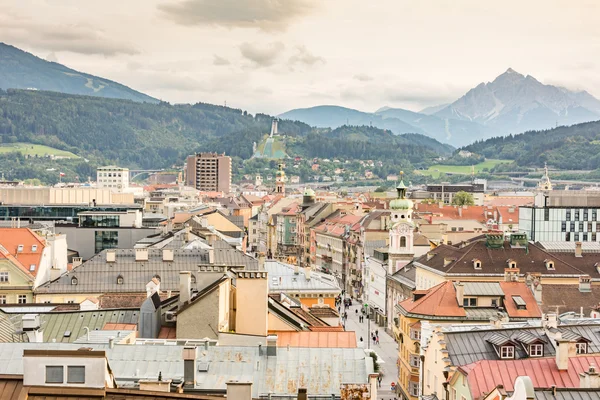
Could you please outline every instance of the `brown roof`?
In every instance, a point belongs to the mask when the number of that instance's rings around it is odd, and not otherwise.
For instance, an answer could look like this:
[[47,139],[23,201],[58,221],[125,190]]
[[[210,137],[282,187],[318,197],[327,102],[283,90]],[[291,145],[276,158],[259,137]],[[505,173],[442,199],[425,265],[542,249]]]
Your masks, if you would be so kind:
[[449,281],[445,281],[427,290],[427,294],[415,301],[410,298],[399,303],[400,306],[409,313],[425,315],[429,315],[453,317],[465,317],[466,315],[464,308],[458,306],[453,282]]
[[159,332],[158,338],[161,339],[176,339],[176,327],[168,327],[162,326]]
[[[520,269],[521,274],[528,272],[555,275],[584,275],[584,271],[562,260],[558,254],[549,252],[531,243],[526,247],[511,247],[510,243],[506,242],[499,248],[490,248],[486,246],[486,239],[475,241],[461,248],[450,245],[441,245],[419,258],[416,262],[448,274],[457,273],[463,274],[468,273],[473,275],[484,274],[492,274],[503,275],[505,268],[509,267],[507,260],[512,260],[516,262],[516,267]],[[546,260],[554,261],[554,270],[548,270],[546,266]],[[481,260],[481,269],[474,269],[473,259]],[[428,255],[435,255],[428,261]],[[445,266],[445,259],[450,262]]]
[[339,317],[339,313],[335,310],[329,307],[316,307],[314,306],[309,308],[310,313],[315,316],[319,318],[334,318]]
[[344,327],[340,325],[338,326],[313,326],[309,327],[310,331],[321,332],[340,332],[344,331]]
[[[100,302],[99,308],[104,309],[129,308],[139,308],[142,304],[147,298],[147,295],[143,293],[139,293],[137,294],[105,294],[101,295],[98,299]],[[166,291],[160,294],[161,301],[168,298]]]
[[328,326],[325,322],[311,313],[301,308],[297,307],[291,307],[290,310],[305,320],[311,325],[309,326]]
[[[510,318],[540,318],[542,314],[541,310],[536,301],[530,289],[522,282],[499,282],[501,288],[505,295],[504,307]],[[516,305],[513,299],[513,296],[519,296],[526,302],[526,309],[517,309]]]
[[288,346],[292,347],[315,348],[357,348],[356,334],[352,331],[337,332],[333,331],[322,332],[318,331],[304,331],[302,332],[277,332],[277,346],[282,347]]
[[592,285],[590,292],[580,292],[578,284],[570,285],[554,285],[542,283],[542,308],[544,313],[556,312],[560,314],[567,312],[572,312],[579,313],[583,306],[584,316],[589,316],[591,311],[600,303],[600,286]]
[[106,323],[103,328],[103,330],[111,330],[130,331],[137,331],[137,324],[117,323]]

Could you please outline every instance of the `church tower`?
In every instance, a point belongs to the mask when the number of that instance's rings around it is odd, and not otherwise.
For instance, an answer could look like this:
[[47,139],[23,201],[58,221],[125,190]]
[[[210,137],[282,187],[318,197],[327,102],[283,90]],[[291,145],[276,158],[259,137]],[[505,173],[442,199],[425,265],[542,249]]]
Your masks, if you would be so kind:
[[276,174],[276,194],[286,195],[285,194],[285,182],[286,178],[284,170],[283,171],[284,164],[280,163],[278,167],[278,170]]
[[402,268],[412,260],[414,256],[413,241],[415,225],[412,220],[413,208],[413,202],[406,198],[407,188],[403,181],[403,172],[401,172],[401,180],[397,187],[397,198],[390,202],[391,220],[391,226],[389,232],[389,240],[388,257],[389,273],[392,274]]
[[547,164],[545,162],[544,170],[544,174],[541,179],[538,183],[537,188],[540,191],[550,191],[554,188],[550,180],[548,170]]

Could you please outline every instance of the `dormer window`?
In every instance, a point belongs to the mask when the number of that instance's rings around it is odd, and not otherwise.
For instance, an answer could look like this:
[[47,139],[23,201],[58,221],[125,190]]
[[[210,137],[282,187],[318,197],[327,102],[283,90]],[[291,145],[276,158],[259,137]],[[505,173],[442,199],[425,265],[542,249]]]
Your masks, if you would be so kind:
[[515,350],[514,346],[510,345],[504,345],[506,346],[501,346],[500,351],[500,355],[501,359],[514,359],[514,354]]
[[578,342],[580,343],[576,343],[576,354],[587,354],[587,343],[583,342]]
[[37,245],[32,245],[31,249],[33,253],[34,252],[37,251]]
[[48,383],[52,384],[54,383],[58,383],[62,384],[64,381],[64,367],[62,366],[46,366],[46,378],[45,382]]
[[124,279],[120,274],[117,278],[117,283],[118,285],[122,285],[124,283]]
[[482,264],[480,260],[476,259],[474,259],[473,262],[474,269],[480,270],[482,268]]
[[516,261],[515,261],[511,259],[507,260],[507,261],[509,268],[516,268],[517,266],[517,265]]
[[22,252],[24,248],[24,247],[21,243],[19,246],[18,244],[17,252]]
[[555,270],[555,268],[554,261],[546,259],[544,262],[545,262],[545,267],[546,265],[547,270]]
[[72,277],[71,280],[71,284],[73,285],[77,285],[78,283],[78,279],[76,277]]
[[543,357],[543,345],[541,344],[532,344],[530,345],[529,346],[529,356],[532,357]]

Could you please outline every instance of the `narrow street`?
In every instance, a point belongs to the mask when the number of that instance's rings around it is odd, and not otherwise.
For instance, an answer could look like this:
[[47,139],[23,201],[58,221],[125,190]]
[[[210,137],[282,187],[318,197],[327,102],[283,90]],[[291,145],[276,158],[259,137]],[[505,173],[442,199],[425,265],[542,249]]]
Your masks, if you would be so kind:
[[[376,344],[371,340],[370,347],[384,363],[380,363],[380,368],[383,374],[383,378],[378,393],[378,399],[388,400],[392,400],[397,398],[395,394],[391,389],[391,383],[397,381],[398,373],[397,365],[398,351],[397,345],[393,338],[385,332],[384,328],[379,326],[371,320],[370,325],[371,332],[377,330],[379,334],[380,343]],[[358,322],[358,316],[361,315],[361,303],[354,300],[352,305],[346,310],[348,313],[348,318],[345,324],[346,331],[355,331],[357,340],[358,347],[367,348],[369,337],[369,323],[367,319],[361,323]],[[359,341],[362,336],[363,342]],[[355,312],[358,308],[358,314]]]

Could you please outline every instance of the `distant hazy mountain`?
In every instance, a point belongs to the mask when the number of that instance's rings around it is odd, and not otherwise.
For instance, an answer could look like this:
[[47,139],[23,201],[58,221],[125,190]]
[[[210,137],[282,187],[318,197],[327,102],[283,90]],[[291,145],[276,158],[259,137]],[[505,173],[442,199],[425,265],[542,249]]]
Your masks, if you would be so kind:
[[120,84],[109,80],[73,70],[58,63],[46,61],[31,54],[9,45],[0,42],[0,89],[31,89],[112,98],[127,99],[136,101],[157,103],[158,100]]
[[422,114],[402,109],[384,107],[373,113],[368,113],[348,108],[336,106],[318,106],[310,108],[292,110],[280,115],[281,118],[301,121],[312,126],[336,128],[345,125],[370,125],[382,129],[387,129],[398,135],[408,133],[419,133],[435,139],[440,142],[450,144],[457,147],[468,144],[477,139],[482,139],[486,137],[483,133],[485,127],[473,122],[440,118],[436,116]]
[[427,115],[431,115],[445,108],[450,104],[448,103],[444,104],[428,107],[419,111],[419,113]]
[[600,119],[600,101],[585,91],[577,92],[550,85],[544,85],[531,76],[525,76],[509,68],[506,72],[497,77],[494,81],[480,84],[468,92],[458,100],[433,115],[440,117],[476,122],[486,127],[487,135],[504,135],[532,130],[546,129],[557,125],[570,125]]
[[387,129],[396,134],[409,133],[417,133],[426,134],[420,128],[413,126],[398,119],[384,117],[376,114],[363,112],[356,110],[338,106],[325,105],[308,108],[291,110],[280,115],[281,118],[300,121],[315,127],[324,127],[337,128],[344,125],[359,126],[367,126],[371,125],[381,129]]

